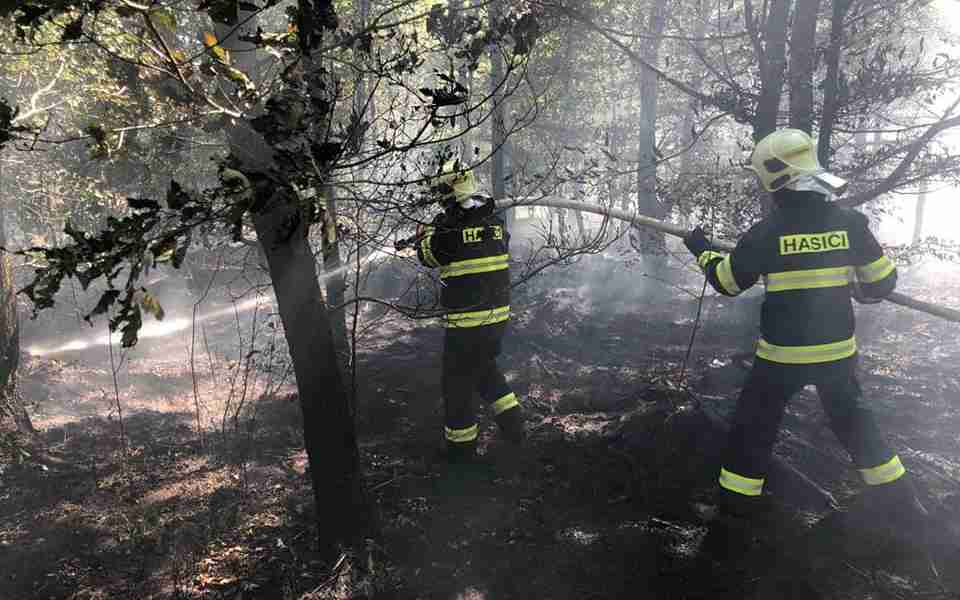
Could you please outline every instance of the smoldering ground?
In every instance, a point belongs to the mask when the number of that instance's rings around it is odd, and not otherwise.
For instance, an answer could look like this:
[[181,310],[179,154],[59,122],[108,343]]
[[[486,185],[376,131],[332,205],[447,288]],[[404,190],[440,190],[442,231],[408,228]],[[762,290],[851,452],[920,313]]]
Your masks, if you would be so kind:
[[[366,305],[359,318],[379,325],[365,332],[359,351],[356,407],[365,477],[378,506],[383,534],[366,567],[321,572],[313,561],[311,505],[296,404],[290,387],[276,387],[286,366],[267,361],[271,343],[282,349],[282,333],[267,297],[203,302],[193,326],[194,295],[180,283],[161,293],[171,328],[110,359],[102,321],[92,330],[71,314],[60,338],[37,325],[26,331],[24,345],[57,351],[28,358],[22,384],[49,450],[43,468],[6,473],[0,529],[4,571],[18,576],[2,584],[9,597],[68,597],[80,590],[109,597],[235,597],[240,592],[259,598],[336,597],[335,587],[361,597],[427,598],[631,597],[641,588],[661,597],[714,597],[750,583],[732,579],[707,581],[696,558],[705,529],[700,510],[711,503],[716,458],[690,398],[724,413],[736,398],[756,335],[758,298],[725,299],[708,290],[701,302],[702,276],[671,258],[667,265],[614,249],[603,255],[548,269],[514,290],[514,321],[501,360],[528,413],[531,442],[519,457],[497,439],[488,414],[483,416],[482,450],[496,467],[455,494],[433,457],[441,441],[440,331],[430,323]],[[947,325],[891,305],[857,306],[865,394],[907,465],[920,479],[925,499],[944,530],[954,527],[960,512],[960,384],[954,369],[960,350]],[[902,553],[783,568],[781,550],[795,548],[825,511],[783,496],[766,558],[752,567],[813,588],[806,597],[941,597],[960,586],[950,562],[957,554],[936,556],[937,576],[923,557]],[[845,504],[860,488],[848,459],[830,435],[814,394],[806,390],[791,403],[777,452]],[[426,277],[406,261],[377,261],[362,291],[396,301],[418,296],[429,307],[430,282],[411,287],[411,278]],[[954,303],[960,294],[955,266],[930,263],[903,269],[901,288],[912,294]],[[84,350],[63,348],[76,340],[91,343]],[[125,439],[120,441],[119,395]],[[197,397],[202,418],[197,431]]]

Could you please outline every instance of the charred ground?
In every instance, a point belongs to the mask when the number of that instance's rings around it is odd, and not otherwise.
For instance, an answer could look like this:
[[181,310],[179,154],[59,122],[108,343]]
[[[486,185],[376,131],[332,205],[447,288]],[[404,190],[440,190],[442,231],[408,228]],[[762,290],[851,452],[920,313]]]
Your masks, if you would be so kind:
[[[39,400],[36,417],[45,449],[40,463],[8,469],[0,478],[0,597],[7,598],[596,598],[708,598],[758,595],[765,598],[955,598],[960,590],[960,553],[942,548],[930,556],[895,546],[839,549],[838,539],[817,539],[815,523],[828,512],[809,496],[779,497],[746,572],[717,571],[697,556],[713,494],[717,447],[722,442],[704,412],[721,416],[732,407],[755,332],[756,301],[707,298],[683,387],[680,378],[698,305],[696,299],[673,288],[640,283],[641,274],[612,265],[609,278],[627,282],[618,290],[561,274],[529,285],[514,301],[517,315],[502,361],[528,411],[529,445],[520,452],[496,439],[491,421],[485,420],[481,446],[491,465],[462,474],[448,472],[436,455],[442,423],[439,382],[440,331],[432,326],[397,320],[385,324],[361,355],[358,408],[364,471],[379,509],[383,537],[333,566],[318,564],[310,546],[313,508],[298,431],[299,412],[286,386],[251,383],[244,416],[199,438],[195,429],[195,397],[212,408],[227,392],[229,361],[203,368],[196,396],[182,341],[157,340],[164,352],[128,355],[120,385],[125,442],[119,436],[112,371],[96,353],[69,352],[28,360],[23,378],[24,393]],[[909,469],[917,474],[924,498],[944,530],[955,535],[960,513],[960,382],[954,366],[960,361],[955,327],[887,305],[859,310],[864,392]],[[859,487],[855,474],[827,428],[814,393],[805,392],[792,401],[776,453],[847,505]],[[918,296],[935,293],[922,285],[934,276],[939,302],[960,304],[960,280],[926,268],[908,272],[904,289]],[[226,319],[208,324],[212,346],[236,332],[235,324]]]

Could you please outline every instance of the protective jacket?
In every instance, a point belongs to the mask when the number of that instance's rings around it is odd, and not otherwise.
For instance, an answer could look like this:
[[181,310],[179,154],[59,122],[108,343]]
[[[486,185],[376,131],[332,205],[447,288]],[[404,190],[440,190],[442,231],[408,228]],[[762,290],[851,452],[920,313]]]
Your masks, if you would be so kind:
[[442,283],[441,302],[446,312],[444,319],[447,328],[475,328],[506,322],[509,318],[510,286],[508,242],[509,236],[502,220],[493,213],[492,201],[481,207],[465,210],[454,208],[453,214],[444,213],[428,227],[418,246],[418,258],[425,266],[439,268]]
[[497,364],[501,343],[510,315],[509,235],[502,220],[493,214],[494,204],[490,198],[481,206],[465,210],[453,204],[445,214],[438,215],[418,244],[418,257],[425,266],[439,268],[442,285],[441,302],[445,310],[444,322],[446,327],[443,349],[442,384],[448,457],[454,461],[471,460],[475,453],[479,430],[473,397],[476,392],[490,408],[499,427],[507,439],[516,442],[523,440],[524,431],[520,403]]
[[854,334],[854,317],[851,301],[851,284],[856,280],[865,296],[880,299],[894,289],[897,277],[896,269],[869,229],[867,218],[861,213],[826,202],[821,194],[801,192],[795,201],[785,202],[773,214],[750,229],[741,239],[730,256],[705,250],[697,258],[713,287],[722,294],[736,296],[763,278],[766,289],[762,312],[762,337],[758,343],[757,356],[776,363],[809,364],[837,361],[853,356],[857,349]]
[[762,336],[757,345],[757,357],[737,404],[719,478],[720,487],[745,507],[747,500],[761,495],[771,453],[788,400],[808,384],[814,384],[834,432],[850,454],[867,486],[883,486],[903,478],[906,469],[879,431],[869,408],[864,404],[855,368],[857,355],[851,294],[855,283],[864,297],[881,298],[894,289],[897,271],[869,229],[864,215],[827,202],[821,193],[780,190],[775,197],[779,209],[748,231],[729,256],[706,249],[706,239],[685,239],[716,291],[729,296],[737,295],[763,278],[766,290],[762,311]]

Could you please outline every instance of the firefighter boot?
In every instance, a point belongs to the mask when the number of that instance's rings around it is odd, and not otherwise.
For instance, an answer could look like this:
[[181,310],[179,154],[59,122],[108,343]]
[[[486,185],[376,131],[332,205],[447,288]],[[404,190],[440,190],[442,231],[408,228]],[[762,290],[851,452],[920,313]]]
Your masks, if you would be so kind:
[[495,419],[500,429],[501,435],[509,441],[516,444],[520,444],[524,442],[526,435],[523,416],[520,406],[516,406],[500,413]]

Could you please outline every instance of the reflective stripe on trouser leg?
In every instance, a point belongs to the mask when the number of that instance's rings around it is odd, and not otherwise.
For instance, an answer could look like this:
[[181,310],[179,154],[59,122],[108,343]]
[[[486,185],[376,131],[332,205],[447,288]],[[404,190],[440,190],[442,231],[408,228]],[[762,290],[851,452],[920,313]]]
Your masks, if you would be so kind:
[[749,478],[730,471],[725,468],[721,468],[718,481],[721,487],[730,491],[746,496],[757,496],[761,495],[764,482],[764,479]]
[[894,455],[893,458],[883,464],[868,468],[860,469],[861,476],[866,484],[873,486],[888,484],[900,478],[905,474],[905,470],[898,456]]
[[496,401],[492,405],[492,409],[495,416],[500,414],[508,410],[515,408],[519,406],[519,402],[516,396],[512,391]]
[[792,372],[774,363],[757,358],[738,400],[722,463],[719,481],[721,487],[742,497],[753,497],[761,494],[773,447],[787,401],[802,385],[789,376]]
[[[897,474],[898,469],[894,466],[888,474],[882,467],[896,459],[895,454],[880,431],[871,411],[863,405],[861,388],[856,376],[856,358],[854,357],[842,364],[836,364],[818,368],[824,375],[823,379],[817,382],[817,390],[832,430],[853,459],[854,463],[864,476],[864,480],[884,479],[873,475],[895,475],[894,479],[902,475],[902,471]],[[893,465],[899,465],[898,459]]]
[[447,441],[455,443],[466,443],[475,441],[477,439],[479,429],[477,424],[461,429],[453,429],[449,427],[445,427],[445,434]]

